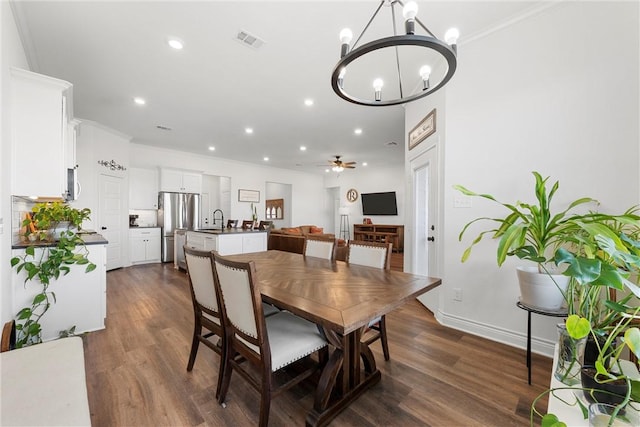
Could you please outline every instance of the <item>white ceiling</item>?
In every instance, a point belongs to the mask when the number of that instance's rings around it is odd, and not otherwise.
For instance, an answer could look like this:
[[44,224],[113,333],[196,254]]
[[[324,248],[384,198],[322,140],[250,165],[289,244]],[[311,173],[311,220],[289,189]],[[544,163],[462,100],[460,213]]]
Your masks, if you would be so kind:
[[[384,164],[402,164],[404,157],[404,111],[402,106],[368,107],[348,103],[332,92],[329,77],[339,57],[340,45],[338,34],[343,27],[350,27],[357,37],[378,5],[378,1],[242,1],[107,1],[97,2],[21,1],[11,3],[32,70],[71,82],[74,86],[74,116],[95,121],[131,136],[134,142],[261,164],[267,155],[271,166],[323,173],[327,160],[340,153],[345,161],[368,162],[368,167]],[[464,41],[531,10],[542,2],[498,1],[419,1],[418,18],[440,38],[449,27],[455,26],[460,29],[459,56],[464,55]],[[390,15],[386,6],[366,37],[392,36]],[[239,30],[245,30],[263,39],[266,43],[257,51],[234,40]],[[180,37],[185,48],[177,52],[166,44],[168,36]],[[139,107],[132,102],[135,96],[145,97],[147,104]],[[304,105],[304,98],[312,98],[315,103],[311,108]],[[252,135],[245,134],[245,126],[255,129]],[[360,136],[354,134],[355,127],[364,129]],[[169,127],[171,131],[159,130],[157,126]],[[298,149],[301,145],[308,147],[304,153]],[[378,28],[386,23],[387,33]]]

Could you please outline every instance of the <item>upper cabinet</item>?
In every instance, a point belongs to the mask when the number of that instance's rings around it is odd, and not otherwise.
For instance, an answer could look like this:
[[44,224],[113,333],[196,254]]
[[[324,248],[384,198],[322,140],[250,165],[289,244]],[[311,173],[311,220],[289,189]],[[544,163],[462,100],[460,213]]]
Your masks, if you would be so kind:
[[12,165],[11,190],[13,195],[52,197],[66,197],[67,189],[67,167],[75,167],[75,136],[72,105],[72,85],[68,82],[17,68],[11,68],[11,123]]
[[158,173],[156,169],[129,168],[129,209],[158,209]]
[[163,191],[192,193],[202,193],[202,174],[188,171],[162,168],[160,172],[160,190]]

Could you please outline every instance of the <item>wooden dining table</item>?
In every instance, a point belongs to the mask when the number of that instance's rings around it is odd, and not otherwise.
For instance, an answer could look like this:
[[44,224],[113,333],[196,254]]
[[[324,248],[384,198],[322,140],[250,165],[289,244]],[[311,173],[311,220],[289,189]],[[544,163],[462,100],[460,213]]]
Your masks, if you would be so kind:
[[314,404],[306,419],[306,426],[322,426],[327,424],[366,390],[380,381],[381,373],[377,368],[373,353],[367,345],[361,342],[361,338],[371,321],[394,310],[408,301],[440,285],[441,279],[395,271],[385,270],[304,256],[300,254],[269,250],[271,251],[228,256],[224,258],[243,262],[254,261],[257,273],[257,279],[263,300],[320,325],[324,330],[328,340],[334,349],[321,374],[315,394]]

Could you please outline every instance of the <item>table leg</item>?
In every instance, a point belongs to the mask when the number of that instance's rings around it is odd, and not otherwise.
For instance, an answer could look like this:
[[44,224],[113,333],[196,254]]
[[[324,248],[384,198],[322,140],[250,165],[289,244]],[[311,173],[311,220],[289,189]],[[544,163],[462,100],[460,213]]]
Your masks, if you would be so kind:
[[531,385],[531,311],[528,311],[528,315],[527,336],[527,350],[526,359],[528,371],[528,384]]
[[[329,331],[325,333],[330,343],[336,347],[322,373],[317,387],[313,408],[307,416],[306,421],[306,426],[324,426],[328,424],[343,410],[369,388],[376,384],[381,379],[381,373],[376,367],[371,350],[365,345],[360,342],[364,327],[343,337]],[[365,369],[364,373],[361,372],[360,356],[362,358]]]

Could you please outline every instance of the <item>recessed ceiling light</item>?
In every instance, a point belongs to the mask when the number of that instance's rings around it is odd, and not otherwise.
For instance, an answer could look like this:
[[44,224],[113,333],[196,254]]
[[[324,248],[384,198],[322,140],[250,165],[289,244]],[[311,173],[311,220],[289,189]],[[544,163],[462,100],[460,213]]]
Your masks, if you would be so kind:
[[330,172],[330,169],[325,169],[325,171],[326,173]]
[[354,130],[354,134],[359,135],[363,133],[361,132],[363,132],[361,128],[357,128]]
[[249,134],[253,134],[253,132],[254,132],[252,128],[247,127],[246,129],[245,127],[245,133]]
[[364,163],[361,165],[366,166],[369,164],[367,162],[362,162]]
[[134,102],[138,105],[144,105],[146,104],[146,100],[140,97],[134,97]]
[[210,151],[215,151],[215,147],[213,146],[209,146],[208,149]]
[[307,147],[305,146],[301,146],[299,147],[300,151],[306,151],[307,149]]
[[180,39],[171,37],[167,40],[168,45],[174,49],[179,50],[183,49],[184,44],[183,43]]
[[309,98],[304,100],[304,104],[307,106],[312,106],[314,103],[313,99],[312,99]]
[[269,161],[269,157],[266,157],[266,156],[262,159],[265,161]]

